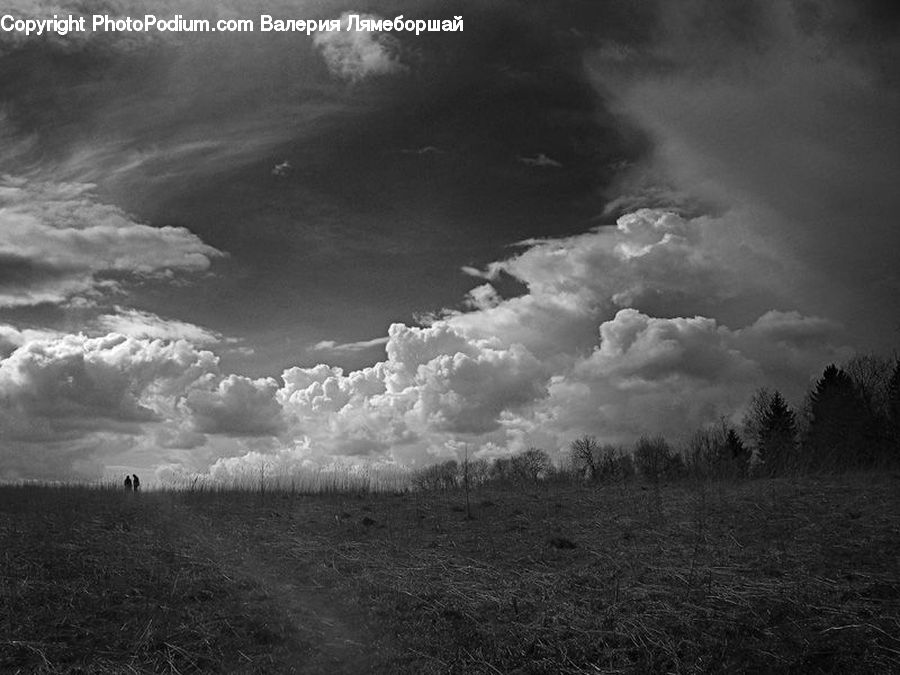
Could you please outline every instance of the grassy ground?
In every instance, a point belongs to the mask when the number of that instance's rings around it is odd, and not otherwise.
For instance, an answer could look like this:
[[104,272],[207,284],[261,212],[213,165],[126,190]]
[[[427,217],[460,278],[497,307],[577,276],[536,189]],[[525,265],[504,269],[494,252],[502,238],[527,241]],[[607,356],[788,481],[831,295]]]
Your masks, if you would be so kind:
[[0,672],[482,672],[486,673],[707,672],[900,672],[900,476],[862,475],[835,478],[719,484],[587,488],[561,484],[473,490],[470,518],[461,493],[360,496],[190,492],[137,494],[75,488],[0,487]]

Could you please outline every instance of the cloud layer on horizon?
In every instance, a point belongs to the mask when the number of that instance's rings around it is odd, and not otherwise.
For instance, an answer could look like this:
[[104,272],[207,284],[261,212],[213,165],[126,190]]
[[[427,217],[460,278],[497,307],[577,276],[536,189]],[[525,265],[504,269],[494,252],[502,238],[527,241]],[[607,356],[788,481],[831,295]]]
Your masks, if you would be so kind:
[[[609,26],[595,7],[563,20],[551,8],[523,14],[519,4],[502,1],[467,18],[468,57],[435,39],[432,52],[391,36],[343,33],[298,40],[238,38],[225,49],[212,38],[154,52],[145,42],[43,43],[55,57],[79,50],[89,68],[71,71],[71,86],[29,92],[45,61],[16,71],[21,43],[0,45],[9,103],[0,122],[4,153],[19,173],[0,182],[0,478],[94,476],[106,465],[148,467],[171,475],[199,471],[226,478],[268,461],[279,467],[320,466],[336,460],[416,465],[457,453],[462,443],[483,457],[536,445],[555,451],[583,432],[623,444],[646,432],[679,437],[720,417],[738,414],[758,385],[777,387],[796,403],[821,368],[860,349],[886,348],[900,310],[896,261],[900,148],[897,17],[874,2],[723,3],[689,0],[679,3],[611,3],[604,10],[632,22]],[[294,306],[332,282],[337,297],[351,293],[333,277],[386,269],[371,285],[374,298],[389,275],[426,288],[421,278],[401,276],[420,256],[424,267],[450,259],[478,284],[447,309],[433,303],[419,326],[377,315],[377,328],[307,336],[302,330],[322,317]],[[280,332],[252,345],[254,349],[286,342],[294,355],[277,378],[223,366],[236,343],[228,327],[207,328],[197,313],[234,297],[248,324],[281,289]],[[521,240],[504,254],[467,260],[461,239],[482,242],[477,211],[487,204],[505,236],[535,203],[525,199],[552,188],[542,237]],[[153,287],[173,288],[214,271],[233,253],[249,254],[221,286],[180,305],[179,293],[154,302]],[[160,208],[158,222],[117,206],[117,197]],[[205,225],[179,215],[178,198],[211,212]],[[598,142],[584,116],[601,118],[615,130]],[[601,200],[605,208],[591,228],[582,212]],[[355,318],[318,298],[317,313]],[[409,183],[412,192],[390,192],[390,185]],[[359,9],[386,15],[396,6]],[[363,361],[383,346],[384,358]],[[569,183],[597,183],[569,192]],[[425,92],[399,93],[411,83]]]
[[[642,433],[678,434],[740,411],[755,388],[768,383],[797,398],[811,377],[830,361],[848,356],[840,326],[831,321],[782,310],[760,310],[778,296],[766,283],[749,293],[751,320],[730,326],[691,310],[702,306],[714,311],[741,297],[741,270],[716,232],[728,225],[727,219],[685,218],[666,211],[645,210],[622,216],[616,229],[602,228],[575,237],[526,243],[520,254],[489,266],[484,277],[510,273],[528,288],[525,294],[504,300],[496,291],[474,293],[468,310],[448,312],[423,328],[394,324],[388,331],[385,360],[351,373],[326,364],[285,369],[280,381],[222,373],[215,353],[184,340],[110,334],[95,338],[62,334],[28,338],[0,364],[0,407],[6,435],[15,442],[0,460],[0,469],[10,476],[27,473],[31,457],[42,463],[46,449],[72,440],[80,451],[57,457],[59,469],[103,465],[108,443],[84,450],[98,433],[147,447],[143,462],[203,472],[224,456],[241,455],[236,440],[257,439],[246,459],[216,465],[241,471],[262,452],[294,453],[296,462],[325,464],[338,458],[417,465],[454,452],[460,441],[470,443],[475,454],[520,449],[532,443],[559,450],[577,434],[592,433],[612,442],[627,442]],[[742,243],[746,266],[761,266],[768,252],[748,250]],[[676,313],[667,317],[653,311],[662,306]],[[185,332],[176,322],[171,337]]]

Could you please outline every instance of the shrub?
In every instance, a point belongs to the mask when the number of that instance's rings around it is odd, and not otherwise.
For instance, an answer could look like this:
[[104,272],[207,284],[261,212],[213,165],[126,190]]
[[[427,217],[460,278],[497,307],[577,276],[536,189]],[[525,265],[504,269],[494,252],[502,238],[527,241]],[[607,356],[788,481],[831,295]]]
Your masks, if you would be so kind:
[[642,435],[635,445],[634,456],[634,463],[639,473],[649,480],[655,483],[668,473],[675,469],[672,450],[666,441],[662,436],[648,437]]

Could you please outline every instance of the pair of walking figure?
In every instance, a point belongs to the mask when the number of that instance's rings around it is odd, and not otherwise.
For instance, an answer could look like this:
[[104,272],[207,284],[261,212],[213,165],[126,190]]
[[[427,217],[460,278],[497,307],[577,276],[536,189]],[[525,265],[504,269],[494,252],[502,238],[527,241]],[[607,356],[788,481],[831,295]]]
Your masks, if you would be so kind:
[[128,491],[138,491],[140,487],[140,482],[139,478],[135,473],[131,476],[126,475],[124,482],[125,490]]

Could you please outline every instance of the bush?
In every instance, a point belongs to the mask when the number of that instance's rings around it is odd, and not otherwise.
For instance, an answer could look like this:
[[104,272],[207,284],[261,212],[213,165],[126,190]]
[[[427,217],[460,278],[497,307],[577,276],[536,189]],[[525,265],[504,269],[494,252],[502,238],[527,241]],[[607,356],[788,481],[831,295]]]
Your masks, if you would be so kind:
[[459,465],[456,460],[449,460],[442,463],[428,466],[421,469],[415,472],[412,479],[414,487],[421,490],[445,490],[455,488],[459,484],[460,474]]
[[683,462],[679,455],[676,461],[670,446],[662,436],[648,437],[642,435],[635,445],[634,456],[634,463],[638,471],[642,476],[655,483],[662,478],[679,470],[679,463],[683,468]]
[[622,477],[620,459],[623,454],[620,449],[615,446],[608,444],[601,445],[594,436],[585,435],[572,442],[570,446],[570,456],[574,474],[581,478],[598,482],[615,480]]
[[687,469],[690,474],[698,478],[720,479],[745,477],[748,472],[750,453],[735,430],[723,421],[719,426],[697,430],[688,443],[686,454],[687,458]]

